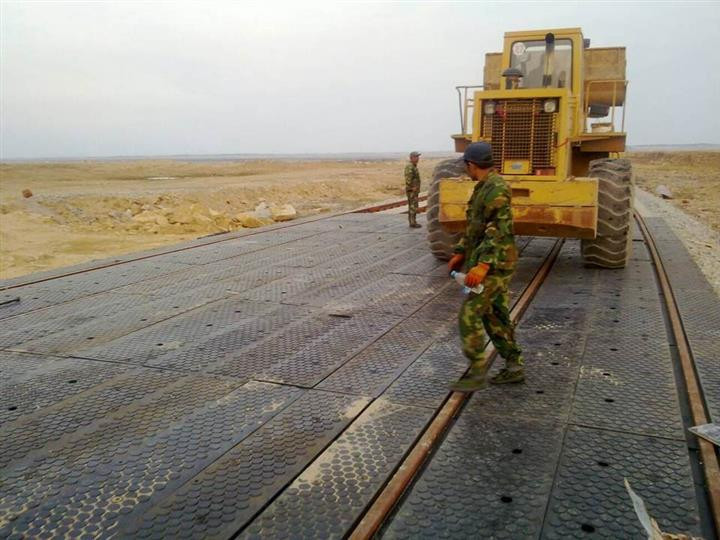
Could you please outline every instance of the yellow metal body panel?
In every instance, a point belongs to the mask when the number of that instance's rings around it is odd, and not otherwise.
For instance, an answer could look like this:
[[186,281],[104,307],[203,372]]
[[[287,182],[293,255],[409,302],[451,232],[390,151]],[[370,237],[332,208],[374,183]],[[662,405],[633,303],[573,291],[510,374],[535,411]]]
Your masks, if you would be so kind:
[[502,52],[497,53],[486,53],[484,70],[483,83],[484,88],[488,90],[496,90],[500,88],[500,79],[502,71]]
[[579,137],[577,140],[580,144],[581,151],[588,152],[607,152],[609,153],[624,152],[626,145],[626,133],[614,133],[608,136],[602,136],[605,134],[600,134],[596,137],[588,136]]
[[566,134],[563,140],[559,140],[557,145],[556,170],[556,175],[538,176],[533,175],[519,176],[513,175],[513,178],[522,179],[533,179],[543,181],[555,181],[564,180],[569,176],[570,158],[570,140],[568,135],[570,128],[569,124],[571,117],[570,107],[575,103],[570,97],[567,89],[561,88],[534,88],[530,89],[520,89],[485,91],[475,91],[474,96],[473,134],[472,141],[476,142],[487,139],[480,138],[480,118],[482,114],[482,100],[489,100],[546,98],[557,98],[559,102],[557,134]]
[[[597,180],[578,178],[572,175],[585,175],[589,160],[625,150],[624,106],[619,130],[615,126],[615,108],[624,105],[627,82],[625,78],[625,49],[621,47],[596,49],[585,48],[581,28],[560,28],[505,33],[502,53],[487,53],[484,74],[484,88],[463,99],[466,115],[462,117],[462,126],[472,125],[472,132],[453,136],[457,151],[462,151],[469,142],[490,142],[496,150],[495,163],[511,186],[513,195],[512,205],[516,231],[520,234],[595,238],[597,225]],[[571,72],[563,87],[522,88],[518,82],[501,75],[511,64],[513,45],[519,41],[543,41],[549,32],[558,40],[567,39],[572,43]],[[471,181],[445,180],[440,183],[440,223],[447,230],[456,231],[464,229],[467,203],[475,184]],[[608,106],[610,120],[600,125],[593,125],[599,106]],[[545,112],[544,103],[548,99],[556,100],[556,111]],[[485,114],[484,107],[486,101],[494,101],[491,112]],[[472,122],[467,118],[471,104]],[[542,110],[538,110],[538,103],[542,103]],[[518,103],[513,110],[511,103]]]
[[[563,181],[570,175],[572,147],[577,147],[582,152],[623,151],[625,143],[624,122],[624,107],[622,113],[622,128],[618,130],[613,124],[605,138],[608,142],[596,143],[594,138],[589,144],[582,140],[590,130],[587,125],[587,106],[591,104],[611,106],[614,122],[615,108],[624,104],[627,84],[625,79],[626,63],[625,47],[599,48],[593,49],[584,47],[582,30],[578,28],[560,28],[509,32],[505,33],[502,53],[487,53],[484,75],[486,91],[476,91],[473,97],[472,142],[489,139],[480,136],[483,113],[483,101],[488,100],[548,98],[559,97],[560,108],[558,115],[560,121],[555,130],[557,159],[556,174],[552,176],[544,176],[542,180]],[[572,42],[572,74],[571,81],[567,88],[524,88],[506,89],[507,78],[501,76],[502,72],[511,65],[512,46],[517,42],[530,40],[543,41],[547,33],[552,33],[556,40],[566,39]],[[461,146],[456,143],[456,150]]]
[[[527,181],[509,181],[512,192],[512,205],[515,233],[525,235],[594,238],[596,234],[598,185],[596,179],[580,178],[561,182]],[[464,231],[466,216],[466,209],[476,183],[466,179],[446,179],[440,181],[439,188],[440,207],[439,218],[442,228],[448,231]]]
[[592,102],[610,106],[614,104],[620,106],[625,103],[626,85],[616,85],[620,81],[624,81],[626,76],[626,47],[606,47],[604,48],[589,48],[584,50],[584,77],[585,89],[586,93],[590,84],[592,87]]

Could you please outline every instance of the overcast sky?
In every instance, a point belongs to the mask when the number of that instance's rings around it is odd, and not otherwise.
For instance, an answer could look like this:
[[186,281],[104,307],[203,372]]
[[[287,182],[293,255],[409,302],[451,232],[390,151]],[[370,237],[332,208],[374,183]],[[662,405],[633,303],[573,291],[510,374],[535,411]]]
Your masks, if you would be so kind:
[[484,53],[501,49],[504,31],[580,26],[595,46],[626,46],[630,81],[627,120],[630,145],[720,143],[720,2],[624,3],[290,3],[126,2],[112,3],[2,2],[0,17],[0,158],[183,154],[372,152],[452,150],[450,134],[460,129],[455,84],[481,83]]

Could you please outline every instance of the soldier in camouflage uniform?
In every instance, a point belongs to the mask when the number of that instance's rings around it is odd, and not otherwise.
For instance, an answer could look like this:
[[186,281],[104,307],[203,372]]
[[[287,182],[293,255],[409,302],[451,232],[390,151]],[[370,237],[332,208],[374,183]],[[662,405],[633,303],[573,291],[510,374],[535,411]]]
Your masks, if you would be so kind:
[[466,272],[465,284],[472,289],[482,282],[484,289],[480,294],[470,293],[460,309],[459,326],[464,354],[470,359],[470,371],[452,387],[458,391],[473,391],[487,387],[486,376],[491,366],[484,354],[486,333],[506,363],[505,368],[489,382],[497,384],[522,382],[524,378],[523,361],[521,351],[515,340],[513,323],[510,318],[508,287],[517,263],[518,254],[514,240],[512,217],[510,204],[511,192],[503,178],[494,170],[490,145],[482,142],[469,145],[464,155],[468,173],[477,182],[468,205],[466,231],[454,250],[455,254],[450,260],[449,269]]
[[421,154],[417,152],[411,152],[409,156],[410,162],[406,165],[404,173],[406,191],[408,202],[408,210],[409,226],[413,228],[418,228],[422,226],[416,222],[416,217],[418,206],[418,197],[420,189],[420,177],[417,165]]

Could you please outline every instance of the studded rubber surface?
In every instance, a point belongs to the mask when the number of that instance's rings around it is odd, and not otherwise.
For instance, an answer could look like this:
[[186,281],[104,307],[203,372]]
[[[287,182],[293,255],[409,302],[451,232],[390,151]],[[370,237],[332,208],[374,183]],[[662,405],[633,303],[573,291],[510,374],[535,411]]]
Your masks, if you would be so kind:
[[627,336],[611,338],[592,335],[588,340],[576,388],[572,422],[575,424],[684,440],[684,435],[670,354],[667,344],[657,339]]
[[121,530],[128,535],[152,538],[177,537],[181,536],[227,538],[246,525],[265,503],[284,487],[342,429],[353,420],[368,400],[322,392],[310,391],[302,397],[169,496],[143,508],[137,508],[121,524]]
[[342,538],[395,467],[429,419],[433,411],[397,404],[380,397],[362,415],[316,460],[255,520],[240,537],[245,538],[309,538]]
[[686,249],[662,218],[647,218],[646,223],[652,234],[669,278],[682,319],[683,326],[695,361],[697,372],[711,419],[714,423],[720,421],[720,362],[716,359],[720,358],[720,299],[708,282]]
[[663,531],[681,531],[687,534],[700,535],[698,513],[692,479],[689,473],[688,449],[685,443],[577,427],[573,427],[568,430],[563,446],[563,452],[542,533],[542,539],[575,538],[587,536],[612,539],[619,538],[643,538],[642,530],[624,486],[623,479],[627,478],[632,487],[644,500],[651,515],[656,518]]
[[[253,235],[229,235],[223,242],[192,242],[172,253],[103,268],[77,267],[78,273],[4,291],[22,300],[0,306],[4,329],[0,341],[0,537],[228,537],[259,527],[282,532],[298,511],[307,524],[306,535],[346,533],[411,446],[466,365],[457,346],[457,313],[463,297],[446,275],[445,264],[428,257],[422,231],[409,230],[402,216],[349,215]],[[516,296],[535,272],[551,242],[520,239],[520,246],[534,245],[535,256],[522,259],[513,287]],[[323,512],[343,517],[312,520]],[[297,484],[303,484],[302,499],[294,496]]]
[[513,540],[536,537],[545,512],[547,492],[551,489],[556,462],[562,439],[562,428],[557,425],[521,419],[510,422],[494,416],[462,414],[444,442],[412,489],[412,493],[383,534],[383,538],[492,538]]
[[[666,531],[708,535],[702,528],[690,460],[693,453],[686,442],[667,334],[651,261],[640,248],[625,270],[609,271],[581,267],[575,241],[566,242],[550,275],[516,331],[525,357],[526,382],[494,386],[472,395],[434,454],[405,495],[380,534],[386,538],[644,538],[622,481],[625,476]],[[502,366],[497,361],[493,373]]]
[[[0,342],[0,537],[152,537],[229,538],[239,536],[337,538],[347,535],[410,448],[467,365],[459,349],[456,318],[463,297],[446,275],[445,265],[427,256],[423,230],[409,230],[403,215],[352,214],[271,230],[189,242],[184,250],[2,291],[20,295],[21,303],[0,305],[4,329]],[[571,433],[616,434],[624,441],[612,457],[619,471],[626,471],[639,493],[661,511],[682,495],[685,499],[667,519],[670,528],[695,530],[697,508],[688,487],[687,461],[667,350],[661,347],[664,324],[646,252],[637,247],[629,267],[610,276],[591,269],[579,271],[577,243],[567,242],[549,279],[517,332],[527,359],[527,384],[492,388],[472,398],[427,469],[438,482],[458,469],[466,499],[457,501],[454,479],[423,491],[424,504],[447,509],[427,527],[425,506],[410,505],[415,486],[385,532],[396,536],[457,537],[470,530],[466,515],[477,515],[476,506],[487,504],[497,512],[481,516],[479,528],[498,537],[550,534],[548,516],[570,512],[603,532],[608,525],[577,502],[572,482],[557,483],[561,471],[585,485],[570,456],[603,448],[601,442]],[[510,292],[515,300],[553,245],[553,239],[518,238],[523,253]],[[676,479],[677,493],[659,497],[635,470],[631,455],[645,455],[643,447],[666,456],[646,473]],[[635,337],[653,342],[652,355],[643,355]],[[619,412],[633,404],[639,411],[629,420]],[[621,351],[628,361],[620,364],[608,345]],[[652,401],[652,387],[662,390],[664,399]],[[414,517],[403,522],[405,509],[413,507]]]

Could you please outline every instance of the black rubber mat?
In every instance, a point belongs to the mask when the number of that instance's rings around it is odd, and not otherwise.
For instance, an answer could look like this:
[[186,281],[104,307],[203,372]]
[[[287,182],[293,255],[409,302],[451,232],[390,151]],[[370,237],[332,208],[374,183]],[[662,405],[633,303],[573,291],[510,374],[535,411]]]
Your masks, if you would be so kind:
[[588,341],[577,386],[572,420],[575,424],[632,433],[653,435],[685,440],[669,348],[663,334],[656,334],[652,338],[630,337],[591,336]]
[[240,537],[245,538],[309,538],[342,538],[391,473],[431,416],[431,410],[395,404],[381,398],[376,401],[315,461],[255,520]]
[[720,422],[720,363],[718,360],[720,357],[720,341],[712,339],[711,340],[701,339],[693,339],[691,343],[692,351],[697,371],[699,375],[704,398],[709,411],[710,419],[715,422]]
[[720,419],[720,355],[720,298],[710,285],[684,246],[662,218],[647,218],[646,222],[655,240],[657,248],[662,259],[682,318],[682,323],[694,358],[698,376],[706,403],[712,420],[716,422]]
[[[567,421],[570,414],[585,341],[583,335],[557,332],[551,333],[542,331],[526,332],[519,328],[518,338],[523,351],[527,381],[523,384],[516,385],[491,386],[487,390],[473,394],[465,410],[493,416],[508,417],[510,423],[526,419],[542,421],[553,420],[562,420]],[[496,359],[491,376],[505,365],[502,359]]]
[[239,530],[324,448],[340,430],[353,420],[366,404],[366,400],[314,391],[310,391],[233,448],[172,494],[164,498],[159,497],[121,517],[120,528],[123,536],[158,538],[179,537],[228,538]]
[[383,397],[393,402],[435,409],[440,406],[448,394],[451,384],[457,380],[467,369],[467,362],[458,345],[452,344],[434,344],[429,348],[384,392]]
[[563,451],[542,533],[542,538],[645,538],[624,484],[625,477],[634,489],[644,500],[651,515],[656,518],[663,531],[699,534],[699,519],[692,478],[689,473],[689,460],[685,443],[583,428],[569,428],[563,447]]
[[318,388],[351,394],[375,397],[381,393],[411,364],[432,344],[450,330],[455,322],[440,324],[434,321],[424,321],[413,318],[402,323],[353,358],[319,384]]
[[[22,306],[0,306],[5,330],[0,338],[0,463],[3,482],[0,492],[0,535],[124,537],[341,537],[347,535],[447,396],[449,387],[468,366],[459,346],[456,317],[463,296],[446,274],[445,265],[428,256],[423,231],[409,230],[404,215],[354,214],[263,232],[232,234],[221,242],[195,241],[186,250],[17,288]],[[599,507],[617,513],[622,533],[635,534],[612,475],[586,487],[586,475],[573,460],[577,453],[618,464],[668,530],[695,531],[697,515],[672,380],[667,349],[643,346],[642,335],[659,342],[665,329],[649,262],[640,248],[625,271],[607,273],[581,267],[578,242],[567,241],[536,303],[517,332],[526,358],[527,380],[524,385],[495,387],[473,397],[416,484],[384,534],[405,537],[529,537],[576,534],[576,526],[618,532],[584,506],[580,491],[593,493]],[[555,240],[522,238],[523,255],[510,289],[515,300],[535,273]],[[656,493],[646,479],[668,477],[677,485],[674,493]],[[711,365],[714,341],[696,339],[697,355]],[[635,466],[654,452],[660,456],[652,466]],[[653,387],[669,399],[652,401]]]
[[434,455],[418,481],[413,485],[401,507],[381,536],[385,538],[466,538],[529,539],[538,537],[546,507],[562,439],[562,427],[556,424],[525,419],[506,419],[494,417],[478,408],[464,411],[441,447]]
[[[382,533],[388,538],[642,538],[640,525],[622,481],[627,477],[666,531],[700,533],[700,520],[688,448],[684,433],[665,325],[650,260],[636,259],[625,271],[604,273],[578,265],[575,243],[566,243],[549,277],[516,333],[525,354],[525,383],[496,386],[474,393],[434,454],[406,494]],[[502,367],[502,360],[498,359],[492,373]]]

